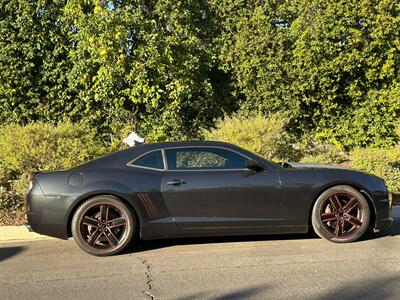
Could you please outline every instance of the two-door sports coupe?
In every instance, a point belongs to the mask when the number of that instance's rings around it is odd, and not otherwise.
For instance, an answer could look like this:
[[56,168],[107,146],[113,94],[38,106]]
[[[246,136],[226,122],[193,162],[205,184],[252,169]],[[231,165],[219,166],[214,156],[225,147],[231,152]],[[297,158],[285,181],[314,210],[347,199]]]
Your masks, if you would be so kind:
[[90,254],[102,256],[115,254],[123,250],[135,236],[141,239],[152,239],[174,237],[211,236],[286,233],[305,233],[312,227],[319,236],[334,242],[350,242],[359,239],[368,228],[384,229],[391,225],[391,199],[384,182],[381,178],[354,170],[331,166],[292,164],[277,165],[236,146],[220,142],[170,142],[168,143],[144,144],[113,153],[69,170],[37,173],[31,183],[27,198],[27,218],[32,229],[38,233],[66,239],[72,235],[80,247]]

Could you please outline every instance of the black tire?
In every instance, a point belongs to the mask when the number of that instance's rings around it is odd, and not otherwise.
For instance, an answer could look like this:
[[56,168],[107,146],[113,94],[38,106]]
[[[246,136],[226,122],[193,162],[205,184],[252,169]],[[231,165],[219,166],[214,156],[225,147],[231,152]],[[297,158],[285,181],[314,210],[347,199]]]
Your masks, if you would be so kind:
[[78,246],[87,253],[97,256],[106,256],[118,254],[128,246],[135,232],[135,222],[133,214],[127,206],[117,197],[110,195],[99,195],[91,198],[84,202],[76,211],[72,219],[71,228],[72,234]]
[[339,185],[328,189],[319,196],[314,205],[311,219],[314,230],[320,237],[333,242],[340,243],[352,242],[358,240],[366,231],[369,225],[370,219],[370,208],[368,203],[364,196],[357,190],[349,186],[343,185]]

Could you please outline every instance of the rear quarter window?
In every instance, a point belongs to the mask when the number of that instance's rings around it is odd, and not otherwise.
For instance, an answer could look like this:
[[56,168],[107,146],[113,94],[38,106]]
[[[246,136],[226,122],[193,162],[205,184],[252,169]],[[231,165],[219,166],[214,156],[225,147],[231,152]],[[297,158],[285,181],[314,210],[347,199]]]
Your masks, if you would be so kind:
[[129,165],[139,167],[154,169],[158,169],[163,170],[164,168],[163,156],[160,150],[157,150],[144,155],[138,158],[129,164]]

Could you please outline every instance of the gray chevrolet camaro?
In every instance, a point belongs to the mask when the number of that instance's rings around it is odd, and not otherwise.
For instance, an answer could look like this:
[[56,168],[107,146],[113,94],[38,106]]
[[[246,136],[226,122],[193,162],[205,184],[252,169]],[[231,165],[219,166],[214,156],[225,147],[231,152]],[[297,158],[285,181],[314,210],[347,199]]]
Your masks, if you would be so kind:
[[27,196],[27,215],[29,226],[38,233],[65,239],[71,236],[84,251],[94,255],[104,256],[118,253],[125,249],[134,238],[149,239],[180,237],[265,234],[306,233],[312,227],[320,237],[338,243],[355,241],[365,233],[368,227],[379,229],[388,228],[392,222],[390,194],[381,178],[354,170],[325,165],[284,164],[277,165],[234,145],[220,142],[170,142],[168,143],[144,144],[113,153],[69,170],[36,173],[31,183]]

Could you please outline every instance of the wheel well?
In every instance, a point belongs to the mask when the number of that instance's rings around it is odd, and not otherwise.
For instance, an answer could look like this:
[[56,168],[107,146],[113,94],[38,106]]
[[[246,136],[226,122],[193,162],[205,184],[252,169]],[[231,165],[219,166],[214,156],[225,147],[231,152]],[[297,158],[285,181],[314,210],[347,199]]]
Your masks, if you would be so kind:
[[312,211],[315,203],[320,195],[324,192],[330,188],[341,185],[345,185],[351,187],[355,189],[363,195],[367,202],[369,206],[370,210],[370,220],[369,224],[370,228],[375,226],[376,217],[375,206],[374,206],[370,195],[363,189],[358,186],[346,183],[343,184],[337,184],[330,186],[326,187],[318,193],[312,203],[309,213],[309,217],[308,219],[309,223],[309,227],[312,228],[311,217],[312,219]]
[[71,238],[72,234],[71,229],[72,219],[76,211],[82,203],[83,203],[89,199],[98,196],[102,195],[107,196],[109,195],[117,198],[128,207],[134,216],[135,220],[135,225],[137,229],[136,231],[135,229],[135,235],[139,234],[140,228],[140,220],[137,212],[133,205],[125,199],[117,195],[110,193],[100,193],[98,194],[94,194],[86,197],[77,202],[71,211],[68,217],[67,228],[67,236]]

